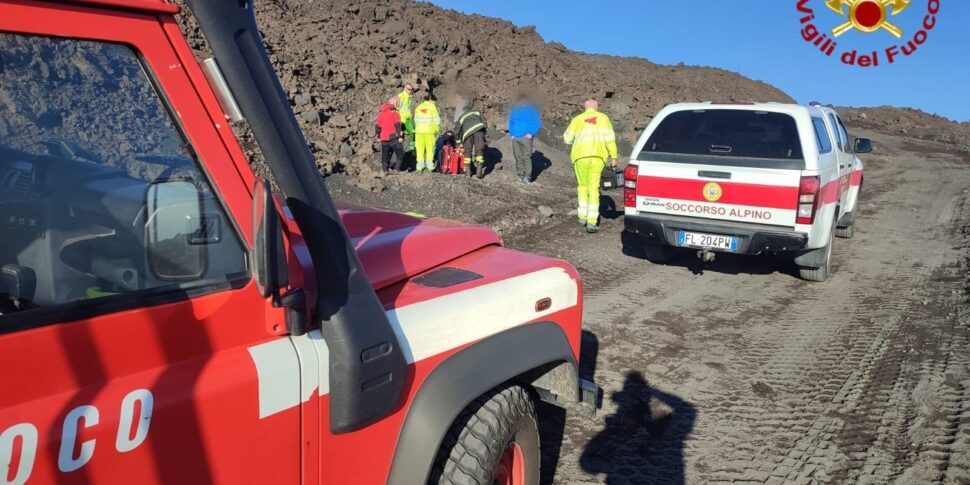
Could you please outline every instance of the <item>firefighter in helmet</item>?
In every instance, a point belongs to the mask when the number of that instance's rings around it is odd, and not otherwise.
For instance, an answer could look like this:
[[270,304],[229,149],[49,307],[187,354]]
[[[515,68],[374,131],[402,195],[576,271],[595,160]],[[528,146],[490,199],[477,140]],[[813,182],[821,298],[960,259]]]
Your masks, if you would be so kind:
[[607,161],[615,169],[618,163],[616,139],[611,121],[608,116],[598,111],[598,102],[592,98],[585,102],[585,111],[572,120],[563,136],[566,144],[572,146],[571,157],[577,181],[578,216],[580,224],[586,226],[588,234],[598,232],[600,188],[600,180]]
[[478,179],[484,178],[485,173],[485,162],[484,153],[486,141],[486,121],[481,111],[473,108],[469,108],[459,116],[455,131],[457,138],[463,145],[465,170],[470,178],[473,174],[470,164],[474,164]]

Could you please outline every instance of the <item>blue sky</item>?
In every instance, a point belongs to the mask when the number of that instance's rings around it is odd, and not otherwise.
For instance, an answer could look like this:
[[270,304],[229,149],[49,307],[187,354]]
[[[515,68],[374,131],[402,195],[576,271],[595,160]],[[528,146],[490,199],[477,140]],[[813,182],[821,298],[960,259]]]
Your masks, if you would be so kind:
[[[929,33],[928,38],[911,57],[900,56],[892,65],[885,60],[885,48],[906,43],[919,31],[931,0],[913,0],[908,9],[888,19],[905,31],[901,40],[884,31],[866,34],[852,30],[839,38],[837,52],[829,58],[802,38],[801,14],[796,10],[797,0],[598,0],[431,0],[435,5],[505,19],[517,25],[534,25],[546,41],[558,41],[572,49],[586,52],[642,57],[658,63],[722,67],[774,85],[803,103],[815,100],[845,106],[874,106],[887,105],[913,107],[960,121],[970,121],[970,0],[942,0],[936,26]],[[846,20],[827,8],[824,0],[809,0],[807,6],[815,10],[815,24],[825,33]],[[866,69],[842,64],[839,54],[856,49],[861,53],[880,50],[880,67]]]

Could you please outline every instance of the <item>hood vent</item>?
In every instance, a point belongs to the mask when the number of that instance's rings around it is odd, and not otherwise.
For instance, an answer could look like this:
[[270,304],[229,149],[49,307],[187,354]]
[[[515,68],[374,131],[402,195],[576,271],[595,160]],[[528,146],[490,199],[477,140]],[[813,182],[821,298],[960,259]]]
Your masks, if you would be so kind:
[[443,267],[432,271],[414,279],[412,283],[431,288],[445,288],[467,282],[483,278],[484,277],[480,274],[456,268],[448,267]]

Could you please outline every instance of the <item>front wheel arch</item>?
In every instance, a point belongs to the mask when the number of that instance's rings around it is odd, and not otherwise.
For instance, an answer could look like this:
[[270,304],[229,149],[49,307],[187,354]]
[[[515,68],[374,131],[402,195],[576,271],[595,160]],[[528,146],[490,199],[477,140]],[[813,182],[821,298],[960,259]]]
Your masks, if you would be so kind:
[[482,340],[448,358],[436,367],[424,381],[410,405],[400,432],[387,481],[388,485],[409,485],[427,483],[436,456],[447,432],[461,412],[474,400],[508,381],[519,382],[541,369],[557,369],[557,363],[565,362],[573,370],[564,375],[579,375],[573,351],[563,330],[559,325],[551,322],[540,322],[513,328]]

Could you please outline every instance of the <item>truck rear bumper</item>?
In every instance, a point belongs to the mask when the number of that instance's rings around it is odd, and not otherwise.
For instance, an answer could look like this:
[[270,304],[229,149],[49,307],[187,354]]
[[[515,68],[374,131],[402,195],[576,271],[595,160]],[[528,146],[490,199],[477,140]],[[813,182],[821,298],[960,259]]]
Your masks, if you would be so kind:
[[625,231],[640,237],[649,244],[677,246],[678,231],[687,231],[738,237],[737,253],[754,255],[767,252],[800,251],[808,246],[808,234],[795,232],[776,228],[760,228],[751,224],[719,224],[715,222],[705,222],[672,217],[632,215],[625,215]]

